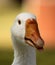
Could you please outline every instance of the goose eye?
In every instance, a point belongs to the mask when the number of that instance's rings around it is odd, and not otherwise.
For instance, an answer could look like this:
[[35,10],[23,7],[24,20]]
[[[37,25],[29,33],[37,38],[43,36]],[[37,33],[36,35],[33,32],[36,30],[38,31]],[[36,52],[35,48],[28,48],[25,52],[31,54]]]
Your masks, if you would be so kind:
[[18,22],[19,26],[21,23],[21,21],[19,19]]

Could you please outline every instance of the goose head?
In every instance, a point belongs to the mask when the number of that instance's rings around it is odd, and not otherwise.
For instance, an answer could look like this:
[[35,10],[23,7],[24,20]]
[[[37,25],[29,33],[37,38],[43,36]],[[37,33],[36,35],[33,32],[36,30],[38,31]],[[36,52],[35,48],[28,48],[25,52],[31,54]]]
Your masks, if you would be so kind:
[[14,23],[11,29],[12,34],[19,43],[19,41],[24,43],[21,44],[23,45],[27,45],[25,46],[29,45],[38,49],[43,49],[44,43],[44,42],[40,35],[37,22],[36,20],[36,16],[32,14],[28,13],[23,13],[19,14],[16,18]]

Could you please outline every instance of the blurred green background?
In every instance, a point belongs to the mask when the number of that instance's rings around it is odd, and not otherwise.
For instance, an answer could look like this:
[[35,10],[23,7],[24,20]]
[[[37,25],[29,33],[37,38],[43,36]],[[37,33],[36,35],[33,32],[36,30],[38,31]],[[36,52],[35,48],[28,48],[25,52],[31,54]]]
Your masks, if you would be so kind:
[[[27,11],[28,6],[27,5],[29,3],[29,0],[23,0],[23,1],[22,0],[19,1],[19,0],[4,0],[2,1],[2,0],[0,0],[0,65],[11,65],[13,60],[13,47],[12,47],[11,33],[10,33],[10,29],[12,25],[16,16],[17,16],[17,14],[21,12]],[[47,47],[44,49],[44,51],[41,52],[37,51],[37,65],[55,65],[55,49],[53,48],[50,49],[50,48],[47,48]],[[38,10],[36,10],[36,12],[39,12],[39,5],[38,8],[37,8]],[[35,12],[34,10],[31,11],[31,9],[30,10],[31,12]],[[39,13],[37,13],[37,16],[39,16]],[[24,3],[26,3],[24,4]],[[39,18],[37,17],[37,18]],[[35,14],[35,13],[34,13]]]
[[[41,52],[37,51],[37,65],[55,65],[55,50],[50,49],[52,50],[50,50],[46,49],[45,51]],[[13,60],[13,50],[11,49],[2,49],[4,50],[0,49],[0,65],[11,65],[11,64]]]

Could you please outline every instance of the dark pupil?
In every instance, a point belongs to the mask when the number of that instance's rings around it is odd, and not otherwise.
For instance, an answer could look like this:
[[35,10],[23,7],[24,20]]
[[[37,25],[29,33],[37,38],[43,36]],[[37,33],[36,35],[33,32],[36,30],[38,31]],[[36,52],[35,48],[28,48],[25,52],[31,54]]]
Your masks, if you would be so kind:
[[22,21],[18,20],[18,23],[21,24],[21,22]]

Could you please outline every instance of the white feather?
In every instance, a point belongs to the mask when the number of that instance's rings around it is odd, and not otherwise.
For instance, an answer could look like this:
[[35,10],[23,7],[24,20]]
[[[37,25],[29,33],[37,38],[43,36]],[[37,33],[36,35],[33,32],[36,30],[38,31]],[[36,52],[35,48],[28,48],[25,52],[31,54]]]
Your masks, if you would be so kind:
[[[13,42],[14,54],[14,59],[12,65],[36,65],[36,52],[35,48],[32,47],[25,43],[24,39],[25,33],[25,24],[27,19],[32,19],[32,18],[36,19],[36,18],[33,14],[27,13],[23,13],[19,14],[16,18],[14,23],[11,29],[11,32],[12,36],[11,34]],[[21,20],[21,25],[18,25],[18,20]]]

